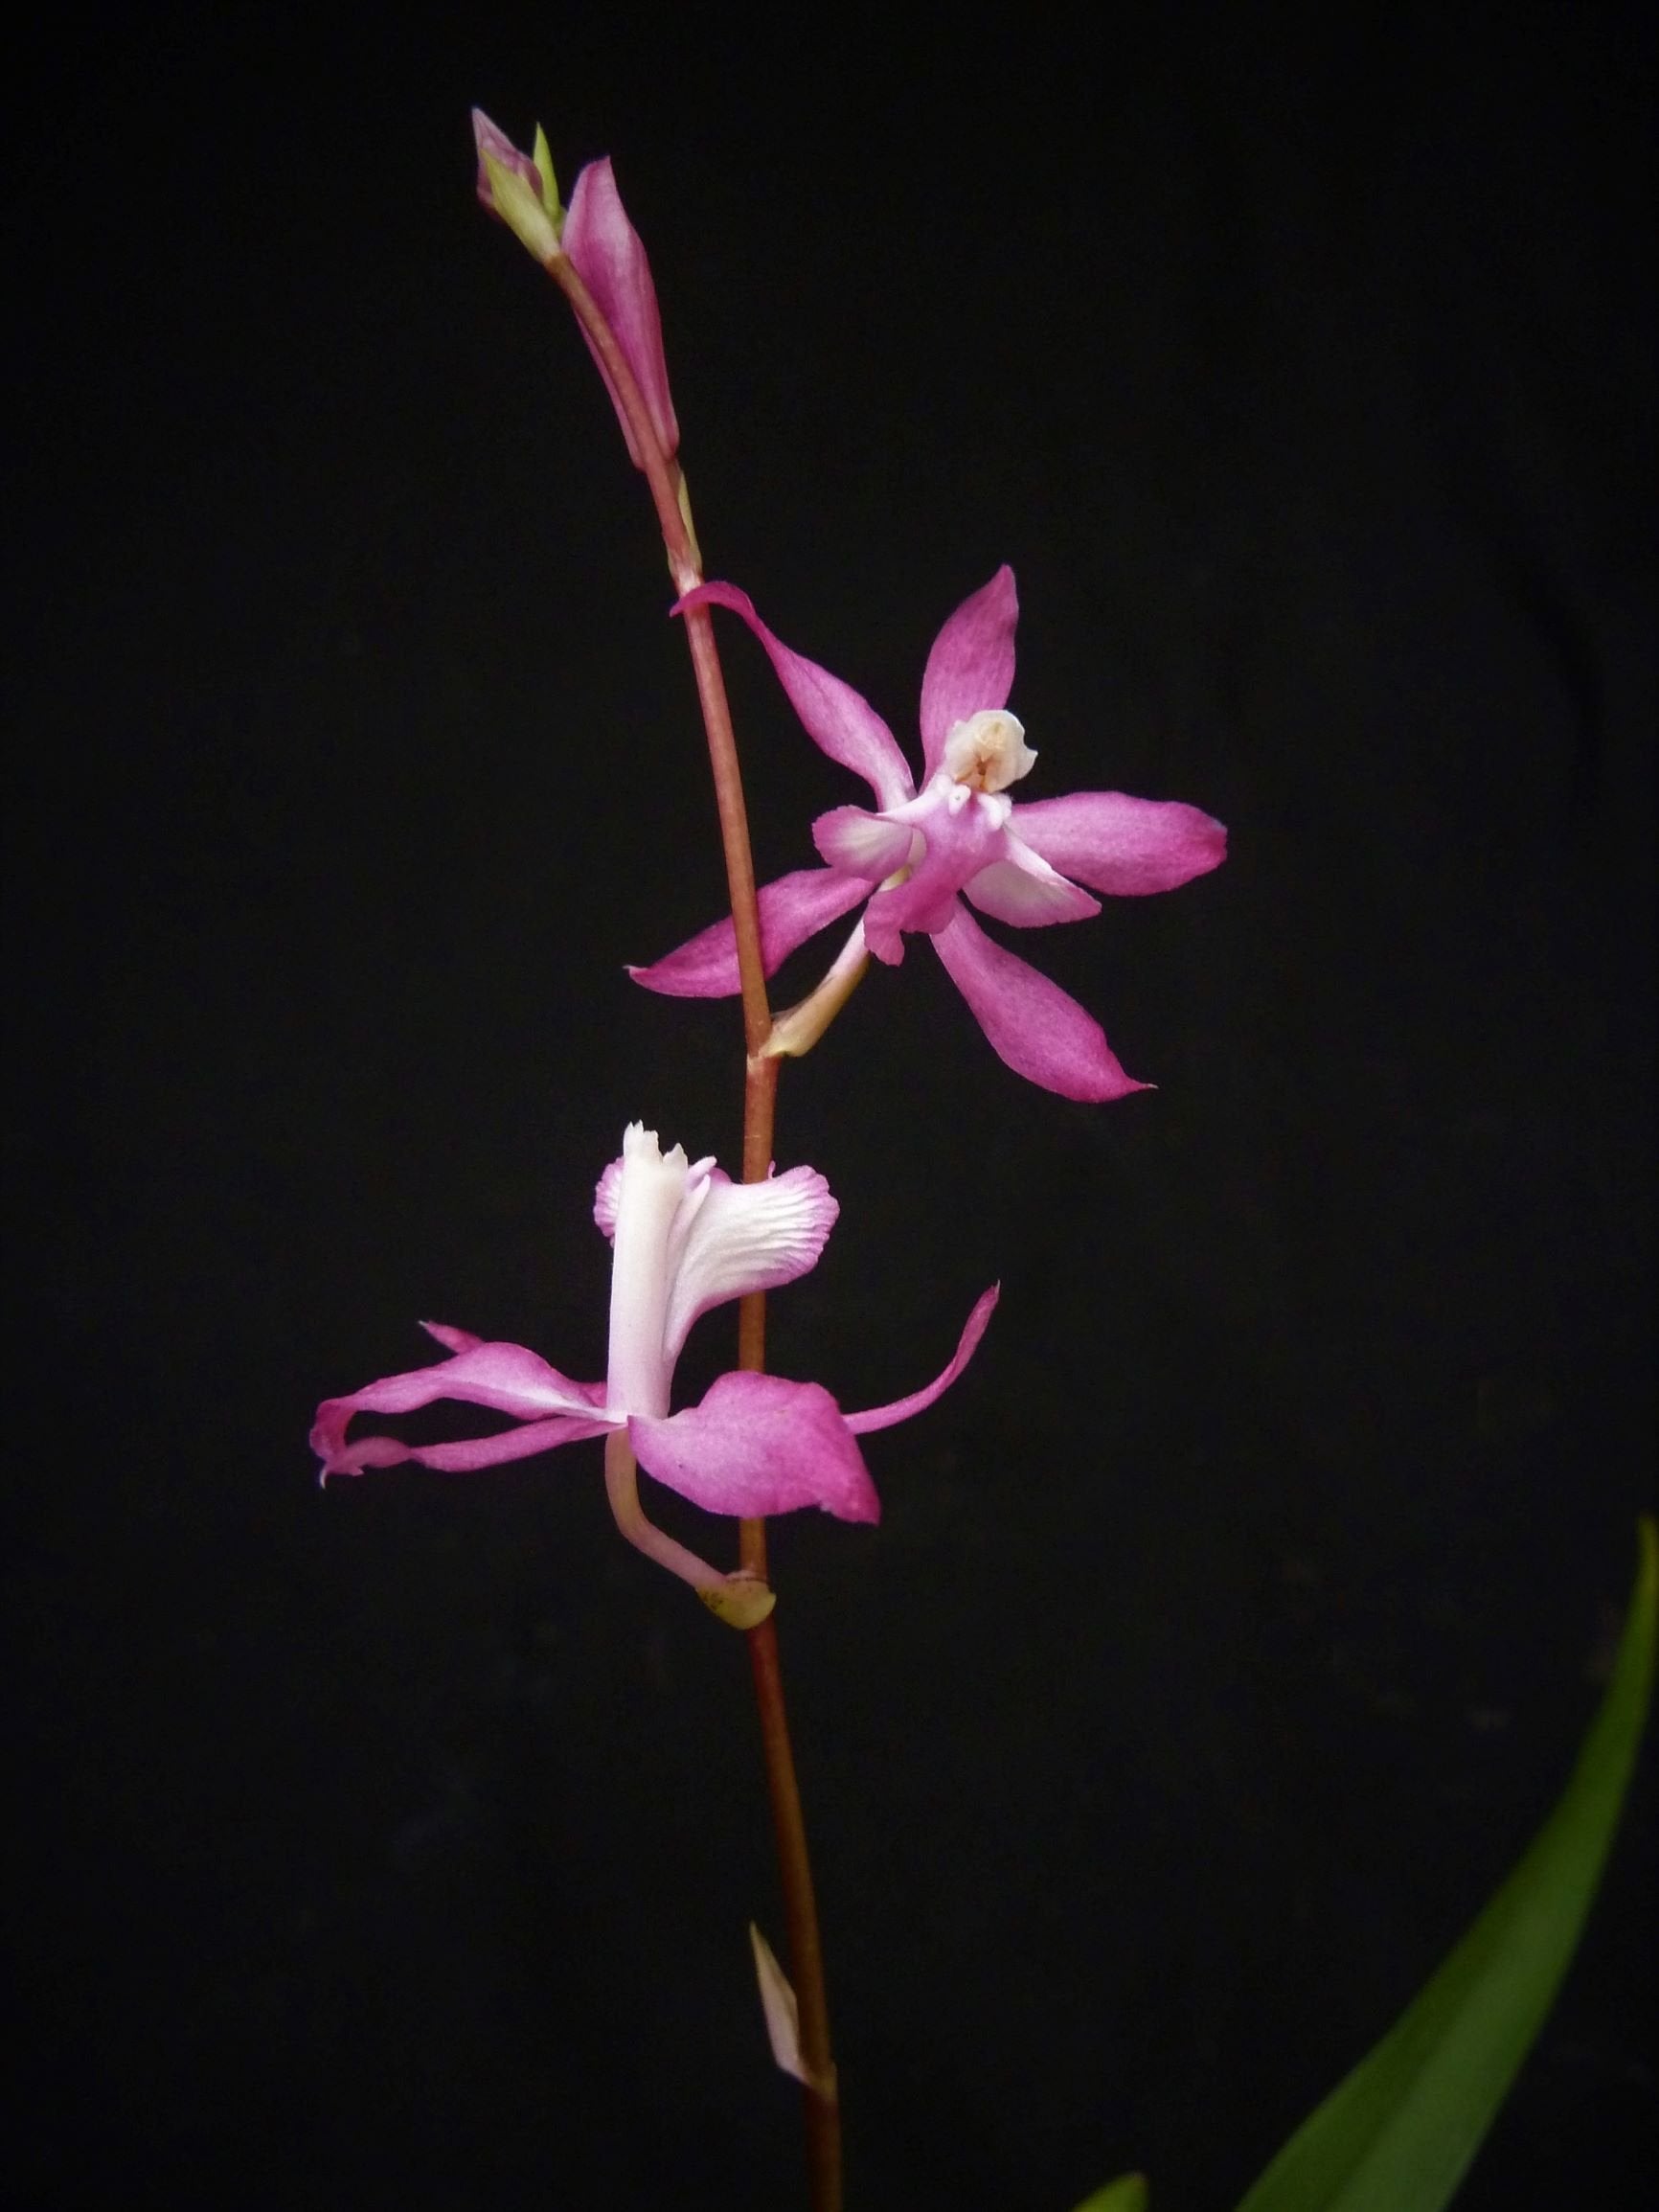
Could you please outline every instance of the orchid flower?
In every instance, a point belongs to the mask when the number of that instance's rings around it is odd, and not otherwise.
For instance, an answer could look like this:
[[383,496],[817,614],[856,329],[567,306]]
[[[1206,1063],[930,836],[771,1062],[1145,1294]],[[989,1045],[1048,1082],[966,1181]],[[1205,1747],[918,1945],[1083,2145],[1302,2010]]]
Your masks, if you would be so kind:
[[[670,1412],[673,1370],[693,1323],[715,1306],[796,1280],[815,1265],[839,1210],[823,1175],[804,1165],[761,1182],[735,1185],[709,1157],[691,1164],[680,1146],[662,1153],[656,1134],[633,1123],[596,1188],[595,1220],[613,1246],[607,1377],[602,1384],[572,1381],[527,1348],[433,1323],[421,1324],[451,1357],[436,1364],[384,1379],[319,1405],[311,1438],[325,1479],[412,1460],[440,1471],[471,1471],[590,1438],[605,1436],[607,1492],[625,1536],[693,1586],[719,1616],[748,1627],[771,1609],[771,1592],[749,1577],[722,1575],[649,1523],[638,1503],[634,1463],[708,1512],[761,1517],[814,1504],[845,1520],[875,1522],[880,1507],[856,1438],[907,1420],[930,1405],[956,1380],[976,1348],[999,1294],[994,1287],[975,1303],[949,1365],[924,1388],[883,1406],[845,1416],[822,1385],[738,1370],[717,1377],[697,1406]],[[416,1446],[380,1433],[348,1439],[355,1414],[401,1414],[446,1398],[507,1413],[521,1425],[469,1441]]]
[[[478,108],[471,116],[478,157],[477,194],[483,206],[508,223],[535,259],[546,264],[561,254],[568,259],[598,305],[638,383],[665,460],[672,460],[679,445],[679,431],[668,381],[658,304],[646,250],[625,211],[607,156],[580,171],[567,212],[559,204],[545,135],[537,125],[533,155],[526,155]],[[609,371],[584,330],[583,334],[610,396],[636,468],[646,466]]]
[[[1012,684],[1017,601],[1012,571],[1005,565],[944,622],[928,657],[920,702],[924,782],[920,794],[892,731],[855,690],[781,643],[740,589],[713,582],[685,594],[672,611],[716,604],[739,614],[761,642],[808,734],[823,751],[870,784],[876,808],[837,807],[811,825],[823,867],[782,876],[758,894],[766,974],[816,931],[861,904],[862,916],[817,993],[778,1023],[772,1052],[807,1050],[858,977],[867,954],[897,966],[906,931],[926,934],[999,1057],[1020,1075],[1072,1099],[1102,1102],[1147,1087],[1126,1075],[1095,1019],[1060,988],[985,934],[962,901],[1015,928],[1079,921],[1101,912],[1092,891],[1125,897],[1170,889],[1218,865],[1225,854],[1224,827],[1192,806],[1093,790],[1016,805],[1007,793],[1035,763],[1021,723],[1005,707]],[[672,996],[729,996],[739,989],[733,924],[724,920],[655,963],[628,970],[645,987]]]

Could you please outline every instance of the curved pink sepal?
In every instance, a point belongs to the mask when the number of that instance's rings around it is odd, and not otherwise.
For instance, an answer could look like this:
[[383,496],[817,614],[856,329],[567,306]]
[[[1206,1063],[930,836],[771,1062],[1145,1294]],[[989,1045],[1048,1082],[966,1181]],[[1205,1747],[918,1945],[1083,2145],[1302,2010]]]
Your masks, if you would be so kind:
[[[792,872],[761,888],[758,895],[764,973],[769,976],[803,942],[870,896],[869,882],[824,867]],[[629,976],[644,987],[664,995],[709,997],[736,995],[740,989],[734,924],[729,917],[708,927],[655,963],[626,968]]]
[[709,1512],[745,1517],[764,1517],[814,1504],[845,1520],[874,1522],[879,1518],[879,1502],[849,1424],[827,1389],[771,1375],[732,1372],[717,1378],[698,1406],[662,1420],[634,1416],[628,1423],[629,1440],[641,1466],[658,1480]]
[[1000,1285],[994,1285],[976,1301],[966,1323],[956,1351],[947,1366],[936,1380],[919,1391],[882,1406],[845,1416],[846,1425],[856,1436],[897,1425],[926,1409],[955,1382],[975,1352],[1000,1296]]
[[926,774],[929,779],[942,765],[945,741],[953,725],[981,711],[1003,709],[1011,690],[1015,667],[1015,634],[1018,607],[1013,571],[1005,563],[986,585],[969,597],[946,619],[930,650],[922,684],[920,718]]
[[1011,826],[1015,835],[1063,876],[1107,895],[1139,896],[1172,889],[1218,866],[1226,855],[1227,832],[1223,825],[1187,803],[1153,801],[1115,792],[1087,791],[1015,805]]
[[1066,992],[1029,964],[991,941],[960,904],[948,927],[933,936],[932,944],[999,1057],[1017,1073],[1063,1096],[1087,1103],[1114,1100],[1149,1086],[1129,1078],[1110,1049],[1101,1026]]
[[675,616],[704,605],[718,605],[738,614],[761,642],[806,730],[823,752],[868,782],[883,809],[898,805],[915,795],[910,768],[889,727],[855,689],[783,644],[761,619],[747,594],[726,582],[710,582],[686,594],[670,610]]
[[[594,1417],[603,1409],[603,1385],[574,1382],[523,1346],[472,1339],[450,1358],[423,1368],[379,1380],[355,1392],[319,1404],[309,1442],[324,1463],[323,1473],[354,1472],[369,1465],[389,1465],[413,1456],[434,1466],[482,1466],[599,1433],[613,1424]],[[369,1438],[348,1445],[347,1432],[352,1417],[364,1413],[396,1414],[411,1411],[444,1399],[476,1404],[558,1431],[522,1449],[508,1449],[523,1430],[461,1446],[408,1448],[390,1438]],[[425,1324],[440,1340],[466,1338],[470,1334]],[[453,1456],[458,1451],[483,1454],[464,1461]]]
[[318,1476],[324,1484],[332,1476],[358,1474],[370,1468],[383,1468],[412,1461],[442,1472],[470,1472],[501,1465],[611,1432],[616,1422],[556,1416],[523,1425],[488,1437],[426,1446],[411,1446],[390,1436],[373,1435],[346,1443],[325,1460]]

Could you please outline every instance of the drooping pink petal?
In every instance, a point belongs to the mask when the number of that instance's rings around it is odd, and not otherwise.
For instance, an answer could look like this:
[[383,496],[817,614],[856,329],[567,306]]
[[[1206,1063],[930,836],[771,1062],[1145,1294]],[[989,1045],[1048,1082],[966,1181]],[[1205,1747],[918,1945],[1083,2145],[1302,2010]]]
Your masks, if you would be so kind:
[[[869,896],[868,881],[826,868],[794,871],[761,888],[758,896],[764,971],[768,976],[809,937]],[[660,994],[693,997],[735,996],[740,989],[734,924],[729,917],[706,928],[656,963],[626,968],[632,980]]]
[[1101,892],[1121,896],[1146,895],[1171,889],[1218,866],[1225,856],[1227,833],[1223,825],[1186,803],[1153,801],[1113,792],[1084,792],[1016,805],[1011,827],[1015,834],[1061,874]]
[[761,1518],[814,1504],[846,1520],[875,1522],[880,1507],[857,1444],[830,1393],[815,1383],[801,1383],[771,1375],[732,1372],[717,1378],[699,1404],[664,1420],[630,1418],[627,1434],[640,1463],[652,1476],[709,1512]]
[[737,1184],[717,1170],[710,1174],[707,1187],[672,1258],[672,1273],[664,1335],[669,1360],[676,1359],[696,1318],[713,1308],[753,1291],[774,1289],[799,1278],[814,1266],[840,1210],[822,1174],[802,1165],[759,1182]]
[[976,1301],[966,1323],[953,1357],[939,1377],[921,1389],[882,1406],[845,1416],[846,1425],[855,1434],[867,1433],[897,1425],[926,1409],[954,1383],[975,1352],[1000,1296],[1000,1285],[994,1285]]
[[1005,563],[986,585],[964,602],[945,622],[932,646],[923,678],[920,718],[926,774],[930,778],[942,765],[945,741],[953,725],[978,712],[1004,708],[1011,689],[1015,665],[1015,635],[1018,608],[1013,572]]
[[[450,1358],[426,1367],[380,1380],[352,1394],[324,1402],[318,1407],[310,1442],[330,1471],[341,1471],[349,1423],[358,1413],[404,1413],[444,1399],[482,1405],[528,1421],[555,1414],[587,1422],[603,1403],[602,1385],[574,1382],[524,1347],[509,1343],[479,1341]],[[375,1459],[360,1464],[391,1464]]]
[[981,910],[1014,926],[1041,926],[1087,919],[1101,912],[1100,901],[1059,874],[1014,834],[1008,832],[1003,839],[1003,856],[970,878],[964,886],[965,895]]
[[[562,247],[602,309],[638,383],[665,459],[672,459],[680,440],[664,356],[660,314],[645,247],[623,208],[609,157],[588,164],[577,177],[563,227]],[[644,467],[644,460],[609,373],[589,339],[589,348],[610,393],[634,466]]]
[[1114,1100],[1149,1086],[1128,1077],[1112,1052],[1099,1024],[1057,984],[989,938],[960,904],[947,928],[934,935],[932,943],[998,1056],[1015,1072],[1061,1095],[1088,1103]]
[[866,780],[883,809],[896,806],[914,795],[915,786],[909,767],[889,727],[855,690],[816,664],[784,646],[760,618],[749,596],[731,584],[712,581],[686,594],[670,610],[675,616],[701,605],[720,605],[739,615],[761,644],[808,735],[828,756]]
[[382,1468],[412,1461],[440,1471],[476,1471],[604,1434],[617,1425],[614,1420],[553,1416],[483,1438],[424,1446],[411,1446],[385,1435],[371,1435],[344,1443],[325,1460],[319,1475],[324,1482],[336,1475],[355,1475],[370,1468]]
[[864,916],[865,936],[871,952],[887,964],[897,965],[902,957],[901,932],[909,930],[931,933],[946,926],[954,909],[956,892],[1004,855],[1007,801],[986,800],[964,785],[934,786],[909,810],[925,841],[924,851],[904,882],[877,891]]
[[812,824],[812,839],[822,858],[832,868],[863,878],[867,883],[877,883],[904,864],[910,854],[914,833],[911,826],[853,806],[843,806],[817,817]]

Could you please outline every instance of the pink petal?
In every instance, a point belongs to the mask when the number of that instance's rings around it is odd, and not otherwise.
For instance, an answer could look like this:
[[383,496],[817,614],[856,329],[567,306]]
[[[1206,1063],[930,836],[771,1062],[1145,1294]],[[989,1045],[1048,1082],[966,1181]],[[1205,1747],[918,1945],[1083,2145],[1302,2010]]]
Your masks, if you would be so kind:
[[[616,186],[609,157],[585,166],[577,178],[563,227],[561,245],[600,307],[638,383],[665,459],[671,459],[678,448],[679,432],[668,381],[658,304],[644,244],[626,216]],[[634,465],[643,467],[644,462],[610,376],[589,340],[589,347],[613,399]]]
[[827,865],[877,884],[908,860],[914,834],[910,826],[853,806],[845,806],[819,816],[812,825],[813,842]]
[[975,1352],[1000,1296],[1000,1285],[994,1285],[974,1303],[951,1360],[940,1376],[922,1389],[882,1406],[846,1416],[846,1425],[855,1434],[867,1433],[899,1424],[927,1408],[954,1383]]
[[955,909],[955,893],[1004,855],[1007,839],[999,815],[1006,812],[1006,804],[983,801],[963,786],[946,786],[943,796],[935,786],[911,810],[926,846],[906,881],[876,892],[864,917],[865,941],[875,957],[895,966],[902,957],[900,931],[933,932],[947,926]]
[[554,1416],[484,1438],[428,1446],[412,1447],[386,1435],[373,1435],[343,1445],[325,1459],[321,1479],[413,1461],[441,1471],[475,1471],[607,1433],[618,1425],[614,1421]]
[[964,887],[966,896],[984,912],[1014,926],[1041,926],[1087,919],[1101,912],[1100,901],[1064,878],[1013,834],[1005,833],[1002,857],[969,879]]
[[1110,1050],[1101,1026],[1058,986],[989,938],[960,904],[949,926],[932,938],[939,954],[997,1054],[1014,1071],[1047,1088],[1076,1100],[1095,1102],[1116,1099],[1149,1086],[1129,1078]]
[[911,772],[888,726],[852,687],[784,645],[759,617],[748,595],[729,584],[716,582],[703,584],[682,598],[670,611],[677,615],[700,605],[719,605],[739,614],[760,640],[808,735],[829,757],[862,777],[873,788],[881,807],[895,807],[915,794]]
[[[791,872],[759,890],[759,905],[764,969],[768,976],[808,937],[870,896],[867,880],[824,868]],[[734,924],[729,917],[706,928],[656,963],[626,969],[632,979],[659,994],[697,997],[735,995],[739,989]]]
[[[349,1459],[360,1464],[392,1464],[391,1458],[362,1458],[362,1447],[346,1446],[348,1425],[356,1413],[404,1413],[443,1399],[483,1405],[525,1421],[554,1414],[588,1424],[603,1403],[603,1385],[574,1382],[524,1347],[509,1343],[476,1341],[467,1349],[435,1365],[380,1380],[350,1395],[325,1402],[318,1408],[311,1435],[311,1446],[325,1461],[325,1472],[345,1471]],[[418,1456],[399,1449],[397,1456]]]
[[1122,896],[1145,895],[1171,889],[1219,865],[1225,856],[1227,833],[1223,826],[1195,808],[1181,802],[1158,802],[1110,792],[1081,792],[1015,806],[1011,827],[1019,838],[1062,874],[1103,893]]
[[843,1519],[875,1522],[880,1507],[855,1440],[830,1393],[815,1383],[794,1382],[776,1376],[731,1372],[717,1378],[699,1405],[661,1421],[635,1416],[628,1423],[628,1436],[641,1465],[657,1479],[709,1512],[760,1518],[815,1504]]
[[920,719],[926,773],[929,778],[942,766],[944,744],[952,726],[977,712],[1004,708],[1011,689],[1015,665],[1014,641],[1018,608],[1013,572],[1005,563],[988,584],[966,600],[945,622],[932,646],[923,678]]

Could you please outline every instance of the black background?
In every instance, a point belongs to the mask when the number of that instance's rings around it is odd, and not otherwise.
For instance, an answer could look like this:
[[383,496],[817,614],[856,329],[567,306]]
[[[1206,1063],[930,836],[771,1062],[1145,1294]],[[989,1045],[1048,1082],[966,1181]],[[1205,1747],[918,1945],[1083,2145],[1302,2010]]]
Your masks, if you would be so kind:
[[[733,1160],[740,1092],[736,1009],[648,999],[621,975],[715,916],[721,879],[692,691],[648,504],[562,303],[471,196],[470,103],[523,140],[544,121],[564,180],[606,150],[653,259],[704,550],[792,643],[859,685],[911,745],[921,662],[942,618],[1006,558],[1023,596],[1015,707],[1042,756],[1030,796],[1102,786],[1194,801],[1232,827],[1222,872],[1020,946],[1094,1009],[1148,1096],[1085,1108],[1024,1086],[996,1061],[925,946],[871,980],[818,1056],[784,1074],[778,1157],[821,1166],[844,1208],[824,1264],[774,1304],[774,1359],[864,1405],[931,1374],[988,1280],[1006,1297],[974,1369],[926,1420],[873,1441],[880,1532],[803,1516],[773,1531],[781,1621],[829,1941],[853,2205],[1056,2212],[1133,2163],[1166,2207],[1225,2206],[1420,1983],[1547,1810],[1591,1710],[1627,1584],[1649,1455],[1653,424],[1646,217],[1651,35],[1611,10],[1484,18],[1124,11],[1063,43],[1013,13],[995,34],[506,11],[307,26],[253,10],[52,20],[13,94],[8,287],[16,326],[6,594],[14,1386],[9,1398],[15,1872],[6,1891],[27,2047],[5,2155],[17,2205],[775,2204],[792,2201],[797,2112],[765,2055],[743,1924],[781,1933],[742,1650],[609,1528],[594,1447],[466,1481],[405,1471],[317,1492],[304,1436],[316,1399],[421,1359],[419,1313],[530,1343],[577,1375],[602,1371],[606,1264],[589,1197],[629,1117]],[[1641,1781],[1579,1965],[1462,2201],[1631,2203],[1651,2162],[1651,1775]],[[807,863],[810,814],[863,794],[804,740],[757,650],[723,630],[763,875]],[[730,1360],[723,1317],[693,1340],[688,1393]]]

